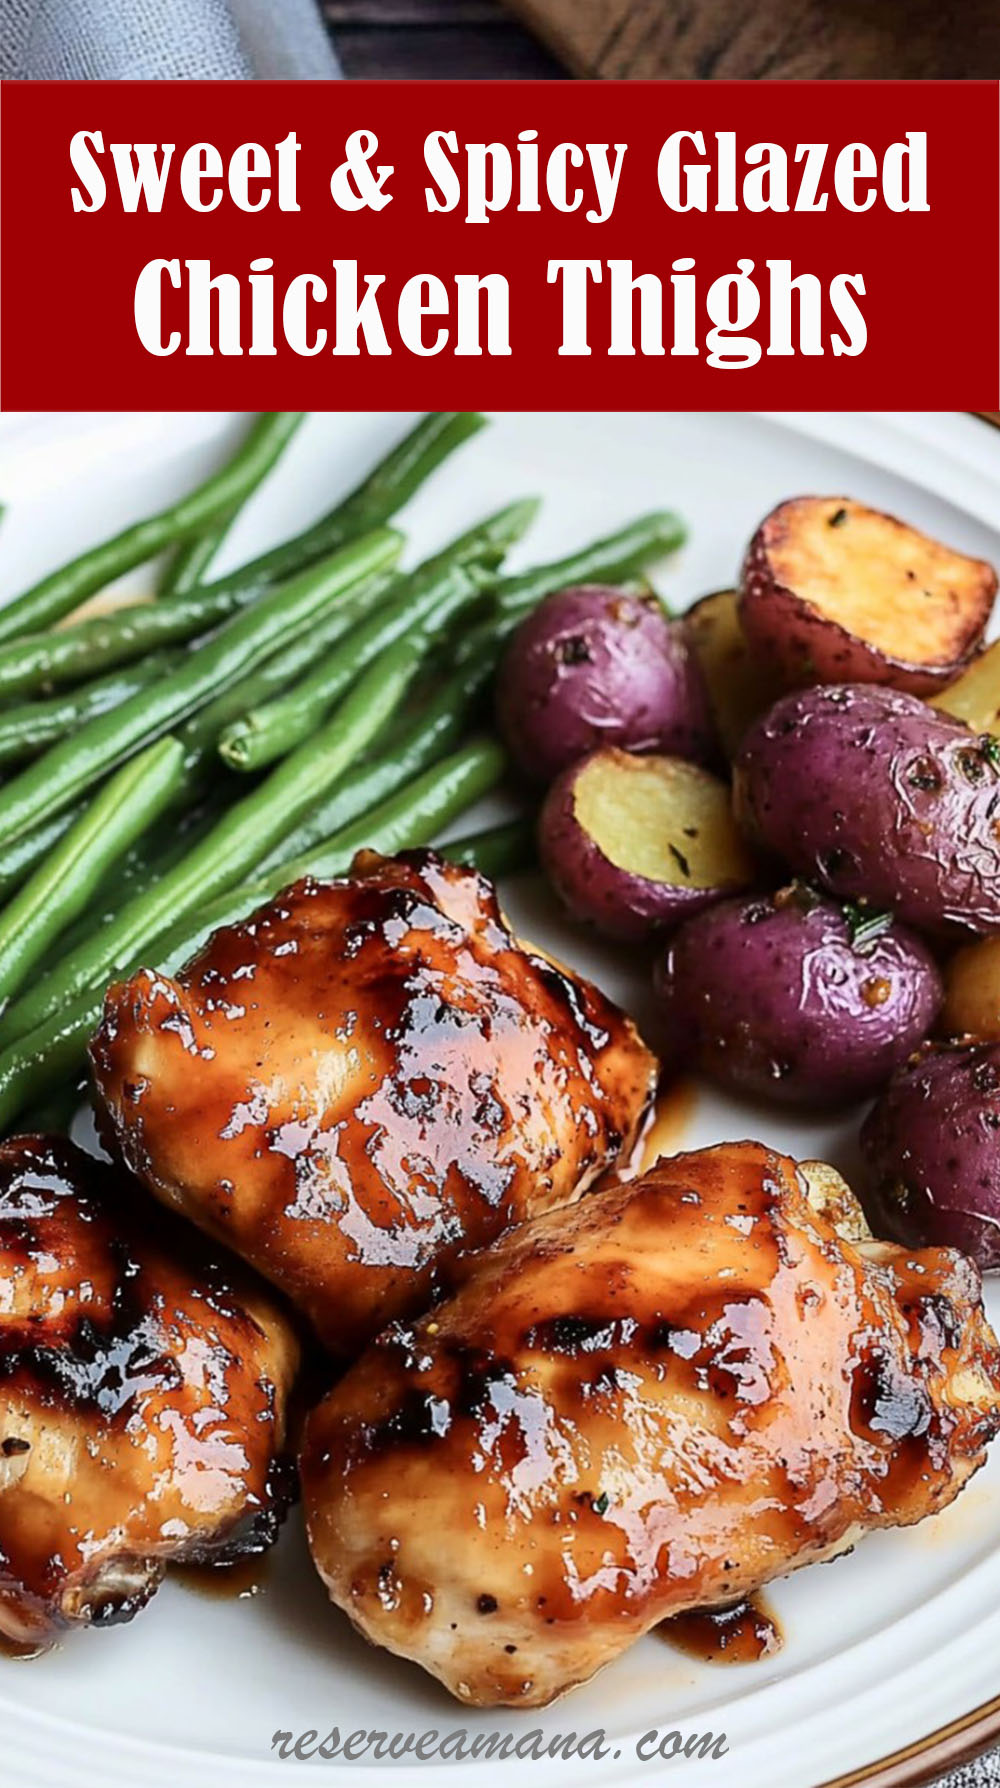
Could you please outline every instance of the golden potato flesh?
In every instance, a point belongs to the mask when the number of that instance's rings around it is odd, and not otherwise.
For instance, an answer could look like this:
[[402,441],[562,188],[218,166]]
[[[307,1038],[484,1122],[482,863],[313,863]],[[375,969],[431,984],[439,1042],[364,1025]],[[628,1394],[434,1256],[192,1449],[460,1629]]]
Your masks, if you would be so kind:
[[984,1041],[1000,1040],[1000,937],[988,937],[963,947],[953,956],[944,972],[945,1000],[939,1026],[947,1035],[972,1037]]

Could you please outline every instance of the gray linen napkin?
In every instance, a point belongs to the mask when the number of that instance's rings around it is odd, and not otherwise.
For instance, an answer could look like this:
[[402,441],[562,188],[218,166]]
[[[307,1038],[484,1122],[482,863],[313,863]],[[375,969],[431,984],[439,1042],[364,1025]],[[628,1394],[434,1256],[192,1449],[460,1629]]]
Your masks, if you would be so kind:
[[341,72],[314,0],[0,0],[0,77],[7,79],[303,79],[336,77]]
[[945,1776],[937,1783],[937,1788],[1000,1788],[1000,1752],[993,1751]]

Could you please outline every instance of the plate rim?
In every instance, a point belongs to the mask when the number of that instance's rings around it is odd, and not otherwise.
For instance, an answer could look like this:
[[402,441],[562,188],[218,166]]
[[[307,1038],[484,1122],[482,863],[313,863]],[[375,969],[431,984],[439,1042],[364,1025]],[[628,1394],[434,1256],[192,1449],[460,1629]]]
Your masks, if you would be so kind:
[[935,1729],[928,1734],[871,1762],[818,1784],[816,1788],[917,1788],[935,1781],[943,1774],[969,1763],[982,1756],[1000,1740],[1000,1694],[968,1712]]

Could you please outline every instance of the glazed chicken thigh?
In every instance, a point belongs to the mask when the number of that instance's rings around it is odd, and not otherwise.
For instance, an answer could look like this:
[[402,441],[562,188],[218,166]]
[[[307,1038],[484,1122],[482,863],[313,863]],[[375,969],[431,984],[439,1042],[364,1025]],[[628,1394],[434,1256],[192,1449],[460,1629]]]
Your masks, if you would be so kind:
[[961,1255],[941,1248],[914,1253],[864,1240],[864,1222],[822,1174],[813,1199],[805,1170],[760,1144],[742,1142],[661,1161],[640,1180],[599,1189],[566,1212],[543,1215],[464,1264],[465,1284],[421,1322],[392,1324],[309,1417],[301,1470],[311,1550],[332,1597],[368,1638],[420,1663],[467,1703],[539,1706],[586,1679],[657,1622],[685,1611],[729,1605],[781,1574],[847,1548],[868,1529],[914,1523],[953,1500],[1000,1428],[1000,1349],[980,1310],[978,1270]]
[[331,1350],[356,1353],[389,1319],[425,1310],[448,1259],[532,1214],[569,1202],[632,1147],[654,1091],[656,1065],[625,1016],[589,985],[517,943],[501,917],[492,886],[475,872],[420,852],[389,860],[366,853],[344,881],[300,882],[244,923],[220,931],[176,980],[146,970],[110,990],[91,1055],[110,1144],[148,1187],[248,1260],[290,1296]]
[[262,1295],[235,1289],[195,1236],[191,1255],[156,1233],[175,1226],[154,1209],[132,1222],[112,1170],[58,1137],[22,1136],[0,1145],[0,1635],[23,1644],[45,1644],[67,1626],[127,1619],[149,1600],[169,1560],[223,1562],[270,1545],[287,1504],[292,1474],[284,1453],[286,1403],[298,1356],[288,1321]]

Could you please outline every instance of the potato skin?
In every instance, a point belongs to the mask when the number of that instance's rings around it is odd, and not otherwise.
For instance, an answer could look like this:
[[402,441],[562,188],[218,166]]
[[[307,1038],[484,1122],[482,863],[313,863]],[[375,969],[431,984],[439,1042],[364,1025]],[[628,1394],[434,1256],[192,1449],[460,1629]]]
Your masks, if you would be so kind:
[[866,1168],[863,1202],[876,1235],[911,1246],[928,1244],[957,1247],[985,1268],[1000,1268],[1000,1044],[927,1045],[896,1073],[861,1127],[861,1146]]
[[[609,747],[567,767],[554,781],[541,808],[538,825],[539,856],[545,875],[573,917],[595,926],[603,935],[625,941],[638,941],[679,924],[683,919],[750,884],[754,867],[748,855],[739,877],[717,886],[694,886],[663,882],[632,872],[609,859],[579,818],[576,809],[576,785],[584,770],[602,758],[629,760],[630,755]],[[735,845],[741,844],[732,827]]]
[[780,677],[785,686],[872,682],[916,694],[929,694],[953,682],[978,653],[996,594],[996,578],[990,567],[981,563],[982,587],[963,627],[955,634],[952,646],[940,663],[913,662],[851,631],[828,614],[824,614],[784,581],[776,563],[777,556],[792,540],[802,512],[821,504],[835,516],[847,517],[855,510],[876,517],[888,533],[920,540],[921,536],[894,517],[868,510],[846,498],[799,497],[780,504],[763,520],[747,548],[740,577],[740,619],[753,654]]
[[895,924],[857,948],[842,907],[793,887],[774,896],[730,899],[686,922],[675,935],[655,974],[665,1034],[683,1040],[704,1073],[735,1091],[790,1105],[830,1106],[873,1095],[930,1031],[943,991],[935,962],[921,940]]
[[736,813],[744,827],[796,873],[846,899],[866,899],[876,907],[891,909],[902,923],[943,934],[1000,932],[1000,772],[995,744],[910,695],[873,684],[819,687],[785,696],[747,733],[733,776]]
[[609,744],[636,751],[659,751],[700,761],[710,760],[715,749],[708,699],[699,664],[680,623],[670,621],[657,598],[602,586],[580,586],[552,593],[522,622],[509,643],[497,676],[496,711],[499,730],[519,770],[532,781],[546,786],[556,774],[597,747]]

